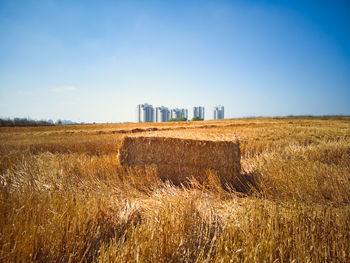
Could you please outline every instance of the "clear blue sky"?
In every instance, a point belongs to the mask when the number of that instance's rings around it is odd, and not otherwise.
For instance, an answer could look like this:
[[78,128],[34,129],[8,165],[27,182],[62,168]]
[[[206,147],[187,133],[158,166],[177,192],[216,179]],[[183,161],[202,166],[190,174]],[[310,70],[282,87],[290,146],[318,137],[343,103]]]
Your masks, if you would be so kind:
[[0,0],[0,117],[28,117],[36,119],[70,119],[74,121],[103,122],[135,121],[135,108],[137,104],[147,102],[155,106],[182,107],[188,108],[190,113],[193,106],[202,105],[206,107],[206,119],[212,119],[212,107],[218,104],[225,105],[225,117],[299,115],[350,114],[350,4],[349,0],[339,1],[232,1],[128,1]]

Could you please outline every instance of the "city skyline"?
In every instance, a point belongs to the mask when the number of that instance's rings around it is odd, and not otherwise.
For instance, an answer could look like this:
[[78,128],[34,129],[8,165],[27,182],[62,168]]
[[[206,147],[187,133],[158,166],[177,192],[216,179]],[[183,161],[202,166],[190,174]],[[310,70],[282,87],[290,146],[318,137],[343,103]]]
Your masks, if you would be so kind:
[[317,115],[350,115],[350,2],[345,0],[333,1],[282,1],[274,0],[258,1],[254,0],[184,1],[85,1],[51,0],[47,1],[25,0],[1,0],[0,8],[0,118],[28,117],[37,120],[60,119],[78,122],[126,122],[135,120],[134,106],[147,100],[155,105],[166,105],[170,108],[179,107],[189,109],[191,115],[194,104],[210,109],[207,119],[213,119],[211,112],[213,105],[224,104],[226,118],[260,116]]
[[159,106],[154,108],[153,105],[146,103],[142,104],[138,104],[136,107],[136,122],[168,122],[169,120],[176,119],[184,118],[188,121],[188,110],[186,109],[173,108],[169,110],[169,108],[164,106]]
[[[188,115],[188,109],[175,107],[176,108],[170,108],[162,105],[162,106],[153,107],[153,105],[146,102],[146,103],[136,105],[136,122],[166,122],[171,120],[185,118],[185,120],[190,120],[195,117],[198,117],[205,120],[205,107],[201,106],[195,106],[191,109],[193,109],[192,116]],[[212,110],[214,120],[220,119],[224,119],[224,106],[220,105],[213,107],[213,112]]]

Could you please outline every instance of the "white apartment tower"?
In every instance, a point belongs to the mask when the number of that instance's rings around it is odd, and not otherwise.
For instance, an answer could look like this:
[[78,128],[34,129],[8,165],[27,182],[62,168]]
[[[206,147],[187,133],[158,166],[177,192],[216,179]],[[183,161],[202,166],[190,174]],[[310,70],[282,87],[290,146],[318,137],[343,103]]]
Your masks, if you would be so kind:
[[159,107],[156,107],[155,111],[154,115],[155,113],[154,121],[157,122],[165,122],[169,121],[170,116],[170,112],[168,108],[163,106]]
[[193,117],[197,117],[196,116],[203,119],[204,121],[205,111],[204,107],[200,106],[197,107],[193,107]]
[[145,104],[141,104],[137,105],[136,110],[136,116],[137,122],[154,122],[154,110],[153,106],[146,103]]
[[224,119],[224,106],[220,105],[219,106],[215,106],[214,109],[214,120],[223,119]]
[[188,110],[186,109],[182,109],[174,108],[176,109],[171,109],[171,114],[170,118],[174,119],[178,119],[182,117],[186,118],[187,120],[188,118]]

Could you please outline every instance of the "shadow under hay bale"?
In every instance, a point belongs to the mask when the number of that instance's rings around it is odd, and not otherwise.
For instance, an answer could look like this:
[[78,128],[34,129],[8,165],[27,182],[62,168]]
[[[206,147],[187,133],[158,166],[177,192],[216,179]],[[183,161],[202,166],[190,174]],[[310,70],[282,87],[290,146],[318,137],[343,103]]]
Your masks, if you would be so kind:
[[254,172],[249,172],[251,173],[241,173],[239,176],[239,184],[236,183],[234,186],[234,190],[242,193],[251,195],[252,194],[260,196],[262,195],[260,187],[261,185],[260,179],[260,175]]
[[169,180],[176,185],[186,183],[190,178],[194,177],[200,182],[204,179],[203,175],[209,170],[215,171],[219,177],[222,185],[229,185],[235,188],[239,188],[242,183],[240,160],[240,152],[238,140],[232,141],[221,141],[199,140],[178,138],[162,137],[138,137],[128,136],[123,139],[121,147],[119,150],[118,157],[121,165],[126,168],[137,167],[143,169],[147,167],[152,167],[157,170],[158,174],[162,180]]

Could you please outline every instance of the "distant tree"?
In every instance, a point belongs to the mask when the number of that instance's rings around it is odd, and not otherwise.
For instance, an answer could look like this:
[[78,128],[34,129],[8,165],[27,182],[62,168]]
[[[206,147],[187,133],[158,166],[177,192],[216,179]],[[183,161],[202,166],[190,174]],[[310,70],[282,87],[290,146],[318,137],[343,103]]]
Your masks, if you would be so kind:
[[199,116],[195,116],[190,120],[193,121],[203,121],[203,118],[200,118]]
[[170,122],[174,122],[187,121],[187,118],[183,117],[178,118],[180,119],[172,118],[168,121]]

